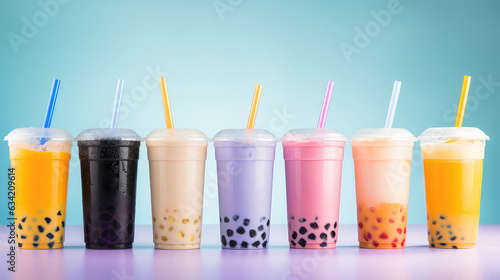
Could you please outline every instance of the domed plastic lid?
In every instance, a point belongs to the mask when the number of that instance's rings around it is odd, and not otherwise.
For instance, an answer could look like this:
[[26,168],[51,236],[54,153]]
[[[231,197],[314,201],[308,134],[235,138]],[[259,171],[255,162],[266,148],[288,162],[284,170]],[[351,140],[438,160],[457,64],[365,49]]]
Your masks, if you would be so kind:
[[10,132],[4,139],[4,141],[24,141],[35,140],[40,141],[41,139],[45,139],[48,141],[72,141],[73,137],[66,131],[62,129],[52,128],[17,128]]
[[225,141],[245,142],[248,141],[276,143],[277,141],[276,137],[268,131],[263,129],[225,129],[216,134],[212,139],[214,142]]
[[206,142],[210,141],[210,138],[200,131],[195,129],[158,129],[153,131],[146,136],[145,141],[206,141]]
[[436,127],[434,128],[430,128],[424,131],[418,138],[419,140],[424,141],[446,141],[456,139],[479,140],[490,140],[489,136],[487,136],[484,132],[477,128],[473,127]]
[[85,130],[78,135],[75,139],[75,141],[102,140],[111,140],[134,141],[141,141],[141,137],[134,131],[130,129],[116,128],[96,128],[90,129]]
[[386,140],[384,139],[390,140],[403,140],[416,141],[417,139],[411,132],[405,129],[399,128],[371,128],[369,129],[362,129],[358,131],[351,137],[351,141],[369,141]]
[[344,142],[348,141],[348,138],[338,131],[334,129],[322,128],[323,129],[315,128],[308,128],[306,129],[293,129],[288,131],[281,139],[283,141],[287,141],[308,142],[313,141],[317,142],[332,141],[344,141]]

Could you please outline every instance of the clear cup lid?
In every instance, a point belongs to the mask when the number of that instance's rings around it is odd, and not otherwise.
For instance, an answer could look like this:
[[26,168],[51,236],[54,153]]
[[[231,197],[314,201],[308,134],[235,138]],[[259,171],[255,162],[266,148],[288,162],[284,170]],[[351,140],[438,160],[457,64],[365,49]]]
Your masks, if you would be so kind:
[[446,141],[452,139],[482,140],[489,140],[490,138],[481,130],[477,128],[473,127],[437,127],[433,128],[430,128],[424,131],[418,138],[419,140],[428,141]]
[[4,141],[16,141],[37,140],[44,139],[52,141],[72,141],[73,137],[66,131],[62,129],[52,128],[17,128],[10,132],[4,139]]
[[207,141],[205,142],[211,141],[209,137],[199,130],[193,129],[158,129],[153,131],[146,136],[145,141]]
[[93,129],[89,129],[85,130],[78,135],[75,139],[75,141],[103,140],[111,140],[134,141],[141,141],[141,138],[134,130],[121,128],[95,128]]
[[399,128],[371,128],[367,129],[363,129],[359,130],[351,137],[351,141],[373,141],[389,139],[392,140],[403,140],[416,141],[417,139],[411,132],[405,129]]
[[322,128],[324,129],[312,128],[307,128],[305,129],[293,129],[288,131],[281,139],[283,141],[292,141],[303,142],[316,141],[320,142],[329,141],[344,141],[344,142],[348,141],[348,138],[338,131],[334,129]]
[[221,131],[214,136],[212,140],[215,142],[224,141],[233,141],[237,142],[246,141],[267,142],[276,143],[277,139],[273,134],[266,130],[262,129],[226,129]]

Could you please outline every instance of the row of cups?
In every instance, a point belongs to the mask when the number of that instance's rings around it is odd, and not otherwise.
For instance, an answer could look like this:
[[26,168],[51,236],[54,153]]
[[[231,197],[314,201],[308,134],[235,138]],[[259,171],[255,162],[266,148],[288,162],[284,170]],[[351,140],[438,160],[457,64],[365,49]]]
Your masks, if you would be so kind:
[[[187,129],[161,129],[153,131],[144,139],[131,129],[88,129],[74,138],[62,129],[20,128],[12,131],[4,140],[9,140],[11,172],[16,194],[15,199],[16,236],[19,248],[32,249],[63,248],[66,207],[66,194],[72,142],[77,141],[81,166],[85,242],[88,249],[131,249],[134,238],[134,229],[137,173],[140,142],[146,141],[150,170],[153,234],[155,249],[191,249],[200,247],[205,166],[209,138],[199,130]],[[477,238],[482,172],[485,143],[489,138],[478,128],[453,127],[449,128],[429,128],[420,137],[425,176],[429,246],[440,248],[474,248]],[[285,163],[289,242],[291,248],[335,248],[338,236],[342,164],[347,138],[334,129],[293,129],[281,138]],[[269,238],[273,169],[277,139],[270,132],[260,129],[221,130],[213,139],[217,166],[221,244],[226,249],[260,249],[268,247]],[[415,137],[404,128],[361,129],[351,137],[355,172],[359,245],[363,248],[403,248],[405,243],[412,154]]]

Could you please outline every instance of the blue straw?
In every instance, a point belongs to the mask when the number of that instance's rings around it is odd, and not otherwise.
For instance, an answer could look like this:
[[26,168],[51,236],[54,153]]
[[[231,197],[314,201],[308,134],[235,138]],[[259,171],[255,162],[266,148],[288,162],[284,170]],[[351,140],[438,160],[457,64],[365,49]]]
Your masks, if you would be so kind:
[[48,103],[45,117],[44,121],[43,128],[50,128],[54,110],[57,97],[60,83],[60,80],[54,78],[52,88]]
[[124,81],[119,79],[117,83],[117,87],[116,92],[112,118],[111,124],[111,128],[116,128],[118,124],[119,115],[122,97]]
[[392,128],[393,121],[395,113],[399,95],[400,90],[401,86],[401,82],[399,81],[395,81],[394,83],[393,90],[389,107],[385,125],[385,128]]

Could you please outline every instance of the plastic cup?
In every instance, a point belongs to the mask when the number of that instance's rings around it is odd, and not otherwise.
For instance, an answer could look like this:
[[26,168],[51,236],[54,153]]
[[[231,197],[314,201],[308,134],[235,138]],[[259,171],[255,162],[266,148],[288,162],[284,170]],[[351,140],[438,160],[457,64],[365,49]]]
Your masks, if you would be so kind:
[[195,249],[200,247],[202,218],[205,165],[209,138],[199,130],[189,129],[159,129],[150,133],[146,138],[150,171],[153,229],[153,238],[155,249]]
[[382,128],[378,129],[361,129],[351,137],[355,172],[355,177],[358,224],[358,241],[361,248],[381,249],[404,248],[406,237],[406,231],[412,152],[415,138],[408,130],[396,128]]
[[285,164],[288,223],[289,242],[291,248],[319,249],[324,248],[335,248],[338,236],[338,225],[342,167],[342,163],[344,156],[344,147],[347,140],[340,132],[332,129],[314,129],[297,129],[291,130],[284,135],[282,141]]
[[124,249],[131,248],[134,240],[134,231],[136,196],[137,171],[141,138],[137,133],[129,129],[109,128],[111,129],[88,129],[79,134],[75,139],[78,143],[81,166],[83,212],[84,224],[84,238],[87,249]]
[[436,248],[474,248],[476,243],[479,223],[483,160],[485,148],[485,141],[490,138],[477,128],[463,127],[444,127],[442,128],[430,128],[423,132],[420,137],[422,154],[424,166],[429,247]]
[[223,249],[262,249],[268,247],[269,234],[273,170],[276,144],[277,140],[270,132],[260,129],[237,129],[233,130],[222,130],[213,138],[217,165],[221,243]]
[[[16,237],[18,248],[27,249],[54,249],[63,247],[65,228],[66,205],[69,164],[71,156],[72,136],[64,130],[52,128],[18,128],[9,133],[5,138],[8,142],[10,154],[11,166],[14,170],[15,200],[15,208],[14,215],[16,219]],[[44,144],[40,145],[42,140]]]

